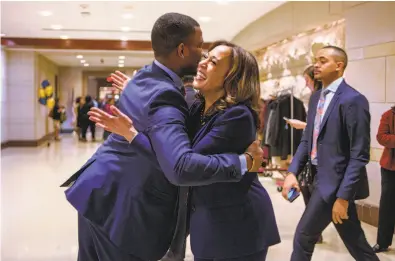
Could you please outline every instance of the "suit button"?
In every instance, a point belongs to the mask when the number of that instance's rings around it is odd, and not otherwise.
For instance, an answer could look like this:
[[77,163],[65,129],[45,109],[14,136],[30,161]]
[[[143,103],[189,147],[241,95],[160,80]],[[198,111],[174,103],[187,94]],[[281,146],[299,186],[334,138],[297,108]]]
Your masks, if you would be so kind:
[[235,177],[237,176],[237,173],[234,169],[231,173],[232,176]]
[[194,212],[196,211],[195,205],[192,205],[191,207],[191,211]]

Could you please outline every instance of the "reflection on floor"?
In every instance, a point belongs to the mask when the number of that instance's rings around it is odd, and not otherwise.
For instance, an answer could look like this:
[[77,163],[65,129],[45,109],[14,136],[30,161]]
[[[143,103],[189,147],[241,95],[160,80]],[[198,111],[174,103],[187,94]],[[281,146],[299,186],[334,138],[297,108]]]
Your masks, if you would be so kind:
[[[75,261],[77,250],[77,217],[73,208],[66,202],[62,188],[58,185],[82,165],[92,154],[99,145],[98,143],[79,143],[69,136],[63,138],[62,142],[52,143],[50,147],[30,148],[10,148],[1,151],[1,182],[2,244],[2,261],[9,261],[20,260],[27,261]],[[267,260],[274,261],[284,261],[289,260],[292,249],[292,243],[293,233],[304,208],[302,197],[291,204],[283,200],[270,179],[261,179],[272,198],[282,238],[282,243],[270,249]],[[332,225],[324,231],[325,243],[316,247],[313,260],[320,261],[333,261],[352,260]],[[375,242],[376,228],[364,224],[364,229],[368,239],[371,244]],[[380,255],[380,260],[384,261],[395,260],[395,250],[389,253]],[[194,260],[189,249],[186,260]]]

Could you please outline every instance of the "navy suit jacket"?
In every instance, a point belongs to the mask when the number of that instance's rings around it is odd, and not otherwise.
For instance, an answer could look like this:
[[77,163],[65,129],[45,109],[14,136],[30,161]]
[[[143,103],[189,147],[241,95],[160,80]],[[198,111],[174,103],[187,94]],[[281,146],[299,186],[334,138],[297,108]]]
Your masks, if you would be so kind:
[[[369,104],[366,98],[360,93],[349,85],[343,80],[330,103],[321,123],[319,135],[317,141],[317,157],[318,161],[316,181],[316,185],[325,201],[330,202],[338,198],[349,200],[363,199],[369,197],[369,189],[366,169],[366,165],[369,161],[370,155],[370,119]],[[321,91],[317,91],[311,97],[309,105],[307,124],[303,137],[290,166],[289,171],[298,175],[307,162],[311,163],[311,155],[314,124],[318,102],[320,97]]]
[[[239,183],[218,183],[204,186],[194,187],[191,190],[190,234],[192,251],[195,257],[206,259],[228,259],[240,257],[258,252],[280,242],[280,238],[270,197],[258,179],[257,173],[247,173]],[[193,149],[203,154],[232,152],[243,153],[250,144],[256,139],[256,126],[254,117],[248,106],[241,104],[236,105],[219,112],[207,119],[207,123],[201,126],[200,118],[203,105],[197,101],[191,108],[188,128],[193,139]]]
[[139,71],[124,90],[119,103],[120,110],[133,119],[134,125],[140,133],[130,144],[121,136],[112,134],[82,168],[67,181],[64,186],[74,183],[66,192],[66,197],[79,213],[101,228],[121,250],[145,260],[159,260],[166,252],[171,242],[177,217],[178,185],[190,186],[211,184],[215,182],[239,182],[242,176],[239,156],[235,154],[227,154],[208,156],[193,153],[185,124],[189,112],[183,96],[168,74],[153,63]]

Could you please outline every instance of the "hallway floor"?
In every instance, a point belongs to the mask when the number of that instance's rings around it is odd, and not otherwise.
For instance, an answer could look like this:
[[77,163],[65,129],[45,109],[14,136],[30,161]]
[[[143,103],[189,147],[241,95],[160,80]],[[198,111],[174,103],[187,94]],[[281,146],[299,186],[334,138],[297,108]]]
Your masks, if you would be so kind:
[[[1,261],[75,261],[77,252],[77,216],[75,210],[65,201],[64,190],[58,186],[75,171],[93,154],[99,143],[79,143],[70,136],[65,136],[61,142],[53,143],[49,147],[43,146],[39,148],[9,148],[1,151],[1,246]],[[301,197],[291,204],[285,201],[277,191],[273,181],[267,178],[260,179],[271,196],[274,205],[282,239],[282,243],[270,249],[267,261],[284,261],[289,260],[292,249],[292,241],[295,228],[304,208],[303,200]],[[353,261],[334,228],[331,224],[324,232],[324,244],[317,245],[313,260],[318,261]],[[363,227],[370,244],[375,242],[377,229],[364,223]],[[380,260],[384,261],[395,260],[395,249],[385,254],[380,254]],[[186,260],[194,260],[189,249]]]

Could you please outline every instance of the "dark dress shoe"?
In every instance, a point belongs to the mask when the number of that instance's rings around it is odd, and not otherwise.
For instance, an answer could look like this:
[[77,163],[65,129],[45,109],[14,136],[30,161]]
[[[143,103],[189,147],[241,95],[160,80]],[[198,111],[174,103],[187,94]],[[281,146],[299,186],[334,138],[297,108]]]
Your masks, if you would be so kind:
[[372,247],[372,248],[375,253],[386,252],[388,251],[388,247],[386,248],[380,246],[380,245],[377,244]]

